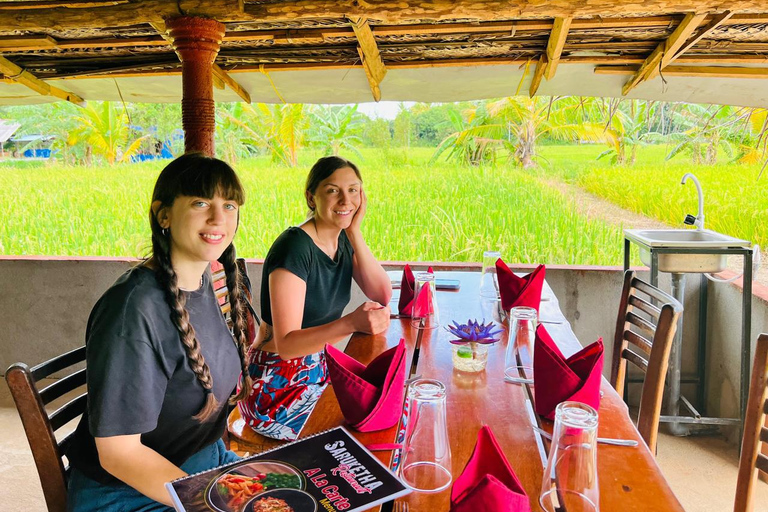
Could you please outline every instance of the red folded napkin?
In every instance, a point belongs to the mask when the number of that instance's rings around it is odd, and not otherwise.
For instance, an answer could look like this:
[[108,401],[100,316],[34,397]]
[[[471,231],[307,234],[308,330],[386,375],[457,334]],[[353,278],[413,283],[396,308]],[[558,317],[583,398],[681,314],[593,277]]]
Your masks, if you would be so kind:
[[[409,265],[407,263],[404,267],[401,282],[401,289],[398,307],[399,314],[410,316],[412,315],[414,295],[415,279],[414,275]],[[427,273],[433,273],[432,267],[429,267]]]
[[541,295],[545,277],[545,265],[539,265],[534,271],[523,277],[516,276],[503,261],[500,257],[496,263],[499,289],[502,306],[503,311],[508,311],[513,307],[521,306],[532,307],[538,312],[541,300]]
[[534,363],[533,361],[535,408],[538,414],[549,419],[554,419],[555,409],[559,403],[569,400],[584,403],[598,410],[600,401],[600,389],[602,373],[604,348],[602,338],[566,359],[562,354],[544,327],[540,325],[537,329],[534,350]]
[[405,393],[406,352],[405,342],[402,338],[398,345],[381,353],[367,367],[330,344],[325,347],[326,362],[331,383],[343,414],[350,425],[359,431],[366,432],[386,429],[396,424],[401,415]]
[[473,452],[461,475],[455,480],[451,492],[450,512],[530,512],[531,508],[528,497],[505,456],[489,426],[483,426],[478,433],[478,439]]

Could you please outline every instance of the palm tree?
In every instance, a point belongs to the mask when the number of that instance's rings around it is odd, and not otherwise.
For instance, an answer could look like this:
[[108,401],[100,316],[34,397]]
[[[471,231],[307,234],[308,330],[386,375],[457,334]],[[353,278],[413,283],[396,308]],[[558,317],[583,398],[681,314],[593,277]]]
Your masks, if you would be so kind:
[[274,161],[292,167],[297,165],[299,151],[304,143],[306,130],[310,121],[304,104],[290,104],[270,105],[258,102],[256,105],[242,104],[240,108],[231,112],[223,111],[222,116],[238,127],[242,129],[242,143],[268,151]]
[[577,98],[553,98],[514,96],[477,104],[474,108],[465,111],[463,117],[454,111],[451,115],[451,122],[457,130],[444,139],[438,147],[433,160],[449,148],[453,148],[448,158],[459,156],[466,162],[476,164],[484,160],[493,160],[497,148],[504,148],[524,168],[534,167],[536,163],[536,146],[543,137],[561,140],[602,140],[598,123],[580,121],[577,115],[580,103]]
[[124,162],[128,160],[131,154],[138,150],[141,143],[147,136],[140,137],[127,144],[130,134],[127,115],[123,109],[118,109],[110,102],[101,102],[100,104],[90,103],[85,107],[79,110],[79,114],[74,118],[78,125],[72,133],[72,137],[78,137],[86,142],[97,155],[102,155],[107,161],[109,165],[114,165],[115,161]]
[[355,132],[361,127],[361,118],[357,111],[358,105],[353,106],[333,107],[321,107],[314,109],[311,113],[312,122],[309,131],[309,140],[323,149],[326,156],[331,155],[338,156],[341,151],[349,151],[355,154],[358,158],[363,159],[356,145],[362,143],[361,139]]

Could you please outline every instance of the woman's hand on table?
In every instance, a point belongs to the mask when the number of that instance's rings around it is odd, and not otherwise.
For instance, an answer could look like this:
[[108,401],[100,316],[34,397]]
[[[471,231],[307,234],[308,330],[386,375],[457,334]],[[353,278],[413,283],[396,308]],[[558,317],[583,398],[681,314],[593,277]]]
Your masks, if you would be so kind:
[[387,330],[390,323],[390,308],[382,305],[376,302],[369,301],[364,303],[349,315],[354,331],[369,334],[377,334]]

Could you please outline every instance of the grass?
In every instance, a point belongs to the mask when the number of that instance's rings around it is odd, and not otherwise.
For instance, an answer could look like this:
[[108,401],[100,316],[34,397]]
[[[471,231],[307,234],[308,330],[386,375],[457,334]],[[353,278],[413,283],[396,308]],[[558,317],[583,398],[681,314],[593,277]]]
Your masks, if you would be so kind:
[[[621,235],[617,228],[581,217],[560,193],[544,185],[532,174],[507,166],[466,168],[449,163],[430,164],[431,148],[407,150],[367,150],[360,164],[370,202],[364,226],[367,241],[376,256],[383,260],[438,261],[481,261],[483,250],[498,249],[509,262],[564,264],[618,264],[621,260]],[[0,225],[0,253],[9,254],[140,256],[147,254],[149,232],[147,218],[151,188],[163,163],[146,163],[110,167],[17,169],[0,166],[0,214],[5,221]],[[302,222],[306,211],[302,190],[308,169],[318,155],[306,154],[296,169],[277,166],[262,158],[238,162],[237,167],[248,195],[236,241],[241,257],[264,257],[275,237],[287,227]]]
[[697,193],[692,181],[681,187],[680,180],[686,172],[693,172],[701,183],[704,195],[705,227],[726,234],[746,239],[765,247],[768,243],[768,175],[759,180],[760,165],[743,165],[726,163],[724,157],[715,165],[692,165],[688,156],[681,155],[668,162],[663,161],[667,150],[665,146],[644,147],[639,151],[637,163],[632,167],[612,166],[607,163],[593,161],[603,147],[571,146],[563,149],[555,147],[544,148],[543,154],[549,159],[548,171],[624,208],[681,228],[686,214],[697,214]]
[[[379,259],[418,261],[480,261],[484,250],[499,249],[509,262],[531,263],[617,265],[622,261],[622,239],[619,229],[606,223],[586,220],[563,195],[540,182],[555,177],[577,185],[620,206],[680,227],[685,213],[696,213],[696,193],[694,185],[679,186],[681,176],[692,170],[704,185],[706,227],[734,236],[745,238],[765,246],[768,242],[768,176],[757,181],[758,167],[721,163],[715,166],[692,166],[684,155],[665,163],[666,146],[644,147],[638,153],[637,163],[631,167],[612,166],[607,160],[594,160],[605,147],[597,145],[547,146],[540,148],[542,167],[537,171],[527,172],[503,162],[495,166],[468,168],[445,162],[429,163],[432,148],[364,150],[365,159],[359,162],[371,204],[363,227],[370,247]],[[145,256],[149,247],[147,214],[152,187],[163,163],[149,163],[91,168],[64,168],[0,164],[0,254]],[[248,195],[236,241],[240,256],[262,258],[281,231],[304,220],[303,186],[308,169],[319,155],[307,151],[295,169],[274,165],[264,158],[241,161],[236,165]]]

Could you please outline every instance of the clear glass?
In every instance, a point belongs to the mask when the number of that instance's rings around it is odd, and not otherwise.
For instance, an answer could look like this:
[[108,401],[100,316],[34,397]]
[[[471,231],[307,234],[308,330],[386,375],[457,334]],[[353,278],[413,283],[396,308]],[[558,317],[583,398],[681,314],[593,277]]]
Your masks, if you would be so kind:
[[496,261],[501,257],[501,253],[498,251],[485,251],[483,254],[482,270],[480,288],[480,294],[481,298],[485,298],[499,300],[499,292],[496,271]]
[[488,345],[474,343],[470,342],[462,345],[452,345],[452,360],[454,368],[461,371],[470,372],[478,372],[484,370],[486,366],[488,357]]
[[599,491],[596,468],[598,415],[594,408],[582,403],[566,401],[556,407],[554,430],[547,466],[545,470],[539,502],[543,509],[548,512],[599,512]]
[[515,307],[510,310],[509,317],[509,335],[505,358],[505,364],[504,377],[507,382],[533,384],[533,361],[535,338],[537,323],[537,313],[535,309],[530,307]]
[[428,493],[438,492],[448,487],[452,481],[451,469],[452,465],[446,415],[446,387],[438,380],[420,379],[411,383],[408,389],[408,396],[411,415],[407,428],[404,446],[404,453],[401,475],[406,484],[416,491]]
[[433,329],[439,326],[439,315],[438,306],[436,298],[436,287],[434,274],[426,272],[415,273],[414,280],[415,280],[414,289],[414,298],[411,325],[420,329]]

